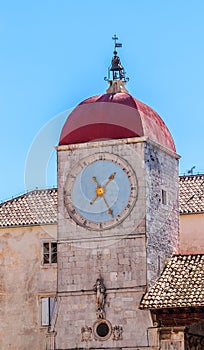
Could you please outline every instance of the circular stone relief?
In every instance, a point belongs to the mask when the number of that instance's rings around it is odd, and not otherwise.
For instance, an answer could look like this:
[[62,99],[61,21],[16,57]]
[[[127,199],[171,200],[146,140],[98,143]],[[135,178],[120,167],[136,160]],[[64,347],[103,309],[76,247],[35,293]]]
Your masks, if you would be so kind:
[[112,328],[111,324],[108,320],[102,319],[97,321],[96,321],[93,326],[93,330],[95,338],[95,339],[104,341],[109,339],[109,336],[110,338],[112,332]]

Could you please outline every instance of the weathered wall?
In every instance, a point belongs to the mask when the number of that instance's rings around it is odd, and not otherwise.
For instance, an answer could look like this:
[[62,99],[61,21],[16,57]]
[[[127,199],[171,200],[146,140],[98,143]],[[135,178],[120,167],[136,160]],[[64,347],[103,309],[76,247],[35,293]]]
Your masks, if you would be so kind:
[[146,263],[145,242],[144,237],[130,238],[116,240],[111,246],[91,249],[89,248],[84,249],[83,244],[79,248],[79,242],[76,248],[73,242],[59,244],[59,260],[58,264],[59,274],[59,285],[58,290],[59,300],[59,309],[57,319],[57,348],[63,349],[70,348],[77,348],[83,345],[81,331],[82,327],[87,326],[92,328],[92,338],[88,345],[96,349],[99,345],[99,341],[94,340],[93,330],[93,326],[97,319],[96,312],[96,298],[93,288],[97,278],[103,277],[106,290],[105,317],[110,321],[113,327],[117,325],[121,326],[123,330],[123,341],[113,341],[112,337],[107,341],[101,344],[102,347],[117,347],[124,343],[132,347],[135,343],[135,330],[140,322],[146,325],[146,327],[139,327],[137,334],[137,341],[143,346],[147,345],[147,338],[146,329],[151,322],[150,316],[149,312],[143,312],[138,309],[139,303],[145,290],[146,280]]
[[46,268],[42,267],[41,263],[42,259],[42,239],[56,239],[56,233],[57,229],[56,225],[42,227],[38,226],[6,228],[0,229],[0,240],[1,244],[0,261],[0,349],[5,350],[36,350],[45,349],[45,333],[47,329],[41,328],[40,303],[39,297],[45,293],[54,293],[56,290],[57,269],[52,267]]
[[160,350],[185,350],[185,327],[177,327],[167,328],[163,327],[165,328],[160,328],[159,332],[159,336]]
[[[58,199],[59,203],[58,228],[59,247],[58,280],[58,302],[59,308],[56,317],[56,349],[75,349],[82,346],[94,348],[119,348],[128,347],[140,349],[140,347],[151,347],[149,342],[147,329],[152,326],[150,313],[138,309],[141,298],[147,286],[147,274],[149,282],[155,280],[165,259],[177,249],[178,218],[177,187],[178,178],[177,161],[172,153],[166,153],[164,149],[155,144],[147,145],[145,138],[125,140],[117,140],[64,147],[59,148],[58,155]],[[65,192],[66,180],[74,166],[85,157],[93,155],[98,152],[109,152],[124,158],[134,170],[137,178],[138,193],[135,205],[131,212],[125,220],[116,226],[104,231],[91,231],[85,227],[77,225],[70,217],[65,207]],[[100,342],[93,337],[87,345],[81,341],[81,329],[86,326],[93,330],[93,325],[96,320],[95,297],[93,286],[99,276],[103,278],[106,288],[107,298],[105,307],[106,317],[111,323],[122,327],[123,331],[123,339],[113,341],[112,336],[107,340]],[[167,189],[168,201],[165,209],[161,207],[161,188]],[[162,256],[159,267],[158,263],[158,255]]]
[[185,339],[186,346],[185,349],[188,350],[203,350],[204,348],[204,323],[199,323],[191,326],[187,329]]
[[[144,312],[138,309],[142,294],[139,287],[138,289],[115,290],[115,289],[107,291],[106,305],[106,319],[111,322],[112,327],[121,326],[123,331],[121,340],[113,340],[113,333],[107,341],[95,340],[93,330],[96,319],[95,306],[95,295],[92,290],[88,293],[78,292],[75,296],[72,294],[61,295],[59,299],[59,311],[58,322],[61,326],[58,327],[56,341],[57,344],[56,349],[67,349],[90,348],[94,349],[103,348],[115,348],[120,349],[124,347],[134,348],[136,342],[142,347],[148,346],[148,341],[146,329],[151,325],[151,319],[149,311]],[[82,335],[81,331],[83,326],[87,326],[91,328],[91,336],[89,341],[82,341]],[[75,298],[75,302],[73,302],[73,297]]]
[[[148,345],[146,329],[152,323],[149,312],[144,313],[138,309],[139,302],[145,290],[146,282],[146,251],[145,228],[145,188],[144,147],[142,142],[129,145],[126,140],[114,141],[100,142],[86,145],[77,145],[66,150],[58,152],[58,201],[59,205],[58,230],[59,243],[58,248],[58,291],[59,311],[57,317],[56,332],[56,349],[78,348],[82,346],[96,348],[117,348],[123,345],[132,347],[139,342],[143,347]],[[98,152],[107,152],[118,155],[126,160],[135,171],[137,179],[137,200],[135,205],[128,217],[118,225],[104,231],[91,231],[85,227],[77,225],[70,217],[65,207],[64,191],[67,177],[74,166],[85,157],[93,155]],[[110,321],[113,326],[120,326],[123,330],[123,340],[113,340],[113,335],[104,343],[94,339],[93,326],[97,319],[95,301],[96,297],[93,288],[96,281],[101,275],[106,288],[106,302],[105,307],[106,319]],[[86,326],[92,329],[91,341],[87,344],[82,341],[81,329]],[[135,329],[140,322],[146,326],[140,327],[135,338]]]
[[95,282],[99,275],[103,276],[104,281],[107,289],[114,289],[138,287],[144,288],[146,285],[146,253],[144,236],[140,236],[136,237],[129,237],[117,240],[112,240],[112,244],[106,247],[100,248],[96,241],[96,246],[93,248],[83,246],[83,243],[78,243],[76,247],[75,242],[65,243],[58,244],[58,272],[58,292],[70,291],[87,291],[92,290]]
[[204,229],[203,231],[204,223],[204,214],[190,214],[186,215],[180,215],[180,237],[179,241],[180,245],[180,253],[187,254],[196,254],[203,253],[204,251]]
[[[178,207],[178,158],[154,143],[146,143],[145,150],[146,178],[146,234],[147,240],[148,284],[152,285],[162,271],[164,267],[166,259],[171,257],[173,253],[178,253],[179,214]],[[166,204],[162,203],[162,190],[166,192]]]

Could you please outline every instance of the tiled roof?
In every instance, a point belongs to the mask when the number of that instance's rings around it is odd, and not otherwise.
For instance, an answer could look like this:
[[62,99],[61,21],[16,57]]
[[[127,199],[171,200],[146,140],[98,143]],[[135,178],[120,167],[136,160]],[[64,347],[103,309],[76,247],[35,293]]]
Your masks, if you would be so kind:
[[176,255],[171,258],[161,275],[154,285],[145,295],[141,303],[141,308],[146,309],[160,309],[165,308],[188,307],[204,307],[204,254],[199,255]]
[[35,190],[5,202],[0,205],[0,227],[4,227],[20,225],[24,226],[29,225],[52,224],[57,223],[57,188],[52,188],[54,189]]
[[179,181],[179,196],[180,214],[200,213],[204,213],[204,174],[199,174],[201,175],[190,175],[180,176]]

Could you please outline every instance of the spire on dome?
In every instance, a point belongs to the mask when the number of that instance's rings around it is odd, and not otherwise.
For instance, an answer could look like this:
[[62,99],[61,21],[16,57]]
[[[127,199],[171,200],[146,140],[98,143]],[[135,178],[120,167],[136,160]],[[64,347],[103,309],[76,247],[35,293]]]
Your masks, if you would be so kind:
[[113,53],[114,55],[112,59],[111,64],[108,69],[108,77],[103,78],[109,83],[109,88],[105,91],[108,93],[128,92],[125,87],[126,82],[129,81],[129,78],[126,78],[126,73],[123,66],[122,65],[119,56],[118,57],[116,48],[122,47],[122,44],[117,42],[118,38],[115,34],[112,38],[114,41],[114,51]]

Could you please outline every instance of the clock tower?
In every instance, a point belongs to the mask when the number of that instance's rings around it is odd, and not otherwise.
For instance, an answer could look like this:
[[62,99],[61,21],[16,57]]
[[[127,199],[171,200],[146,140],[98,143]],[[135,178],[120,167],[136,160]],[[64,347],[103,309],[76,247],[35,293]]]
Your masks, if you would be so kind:
[[154,325],[149,310],[140,310],[140,303],[145,292],[155,282],[163,268],[166,260],[177,251],[178,239],[178,156],[175,151],[175,146],[170,133],[163,121],[155,111],[129,94],[126,88],[127,78],[116,49],[121,46],[114,35],[114,53],[108,73],[108,88],[105,94],[91,97],[81,102],[69,115],[63,127],[57,149],[58,157],[58,279],[57,302],[51,328],[55,338],[51,348],[60,350],[77,349],[154,349],[151,334]]

